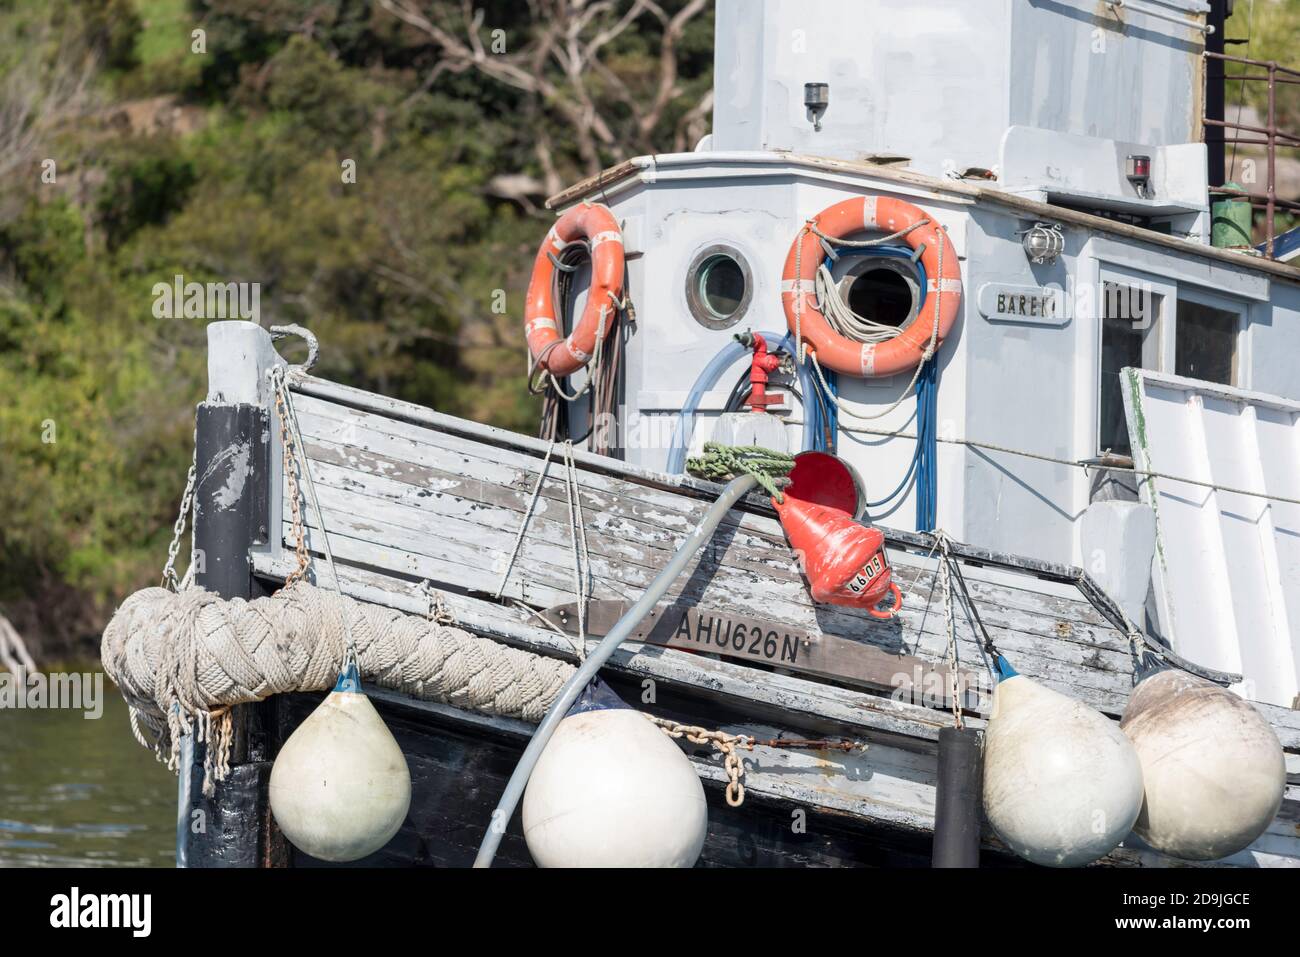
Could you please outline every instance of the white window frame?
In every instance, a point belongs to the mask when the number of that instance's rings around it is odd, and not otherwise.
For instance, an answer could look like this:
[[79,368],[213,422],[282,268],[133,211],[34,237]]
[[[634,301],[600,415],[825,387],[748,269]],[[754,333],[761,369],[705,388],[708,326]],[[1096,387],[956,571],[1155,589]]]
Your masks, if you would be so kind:
[[[1107,283],[1133,287],[1141,287],[1157,298],[1158,310],[1153,322],[1155,364],[1153,371],[1164,372],[1172,370],[1174,358],[1174,338],[1170,331],[1172,323],[1170,303],[1177,304],[1178,284],[1146,271],[1099,260],[1096,289],[1097,301],[1095,307],[1096,326],[1094,347],[1095,361],[1092,411],[1093,423],[1090,441],[1095,454],[1101,454],[1101,406],[1105,297],[1104,291]],[[1147,347],[1144,341],[1144,362]]]
[[[1251,304],[1248,300],[1228,295],[1197,285],[1183,282],[1178,284],[1177,302],[1187,302],[1235,314],[1237,318],[1235,349],[1235,381],[1227,385],[1240,389],[1250,389],[1250,364],[1247,360],[1247,331],[1249,327],[1250,309]],[[1174,319],[1168,325],[1170,344],[1169,367],[1157,371],[1175,373],[1176,339],[1178,334],[1177,309],[1175,304]]]

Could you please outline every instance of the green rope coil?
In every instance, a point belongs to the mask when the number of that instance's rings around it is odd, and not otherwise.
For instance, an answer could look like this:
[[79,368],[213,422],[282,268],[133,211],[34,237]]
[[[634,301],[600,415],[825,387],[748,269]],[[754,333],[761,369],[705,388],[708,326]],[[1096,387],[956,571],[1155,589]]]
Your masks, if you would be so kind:
[[686,463],[686,471],[699,478],[714,481],[728,481],[744,473],[754,477],[760,486],[780,502],[784,500],[777,483],[791,472],[795,463],[793,455],[758,446],[730,446],[715,442],[706,442],[702,456],[689,458]]

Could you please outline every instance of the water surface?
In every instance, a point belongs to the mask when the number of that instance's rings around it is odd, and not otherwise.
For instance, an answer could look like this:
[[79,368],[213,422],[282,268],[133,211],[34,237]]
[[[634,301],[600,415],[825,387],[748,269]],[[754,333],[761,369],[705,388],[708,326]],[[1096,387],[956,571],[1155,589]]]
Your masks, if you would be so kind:
[[92,866],[174,866],[176,779],[131,734],[126,706],[113,684],[104,680],[102,717],[87,721],[80,710],[0,710],[0,867]]

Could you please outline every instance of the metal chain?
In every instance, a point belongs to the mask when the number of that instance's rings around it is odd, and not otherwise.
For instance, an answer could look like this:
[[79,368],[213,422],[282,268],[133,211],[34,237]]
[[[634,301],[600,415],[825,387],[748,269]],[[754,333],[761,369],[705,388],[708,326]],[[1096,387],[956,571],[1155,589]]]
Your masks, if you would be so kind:
[[695,744],[710,744],[724,756],[724,768],[728,777],[725,796],[729,807],[740,807],[744,801],[743,777],[745,772],[743,760],[736,753],[737,747],[753,750],[753,740],[745,735],[734,735],[720,731],[711,731],[702,727],[686,725],[645,713],[648,719],[655,724],[671,738],[683,738]]
[[[181,590],[174,568],[179,549],[180,542],[185,532],[187,522],[192,506],[197,474],[197,443],[196,443],[188,473],[177,519],[174,525],[173,536],[168,549],[168,557],[162,573],[161,586],[176,591]],[[188,581],[193,570],[193,549],[191,551],[190,569],[185,577]]]
[[458,621],[454,612],[448,607],[443,593],[433,588],[429,580],[424,579],[415,587],[426,598],[428,605],[425,617],[436,624],[444,626],[458,626]]
[[687,725],[646,713],[640,712],[670,737],[676,739],[683,738],[692,743],[701,745],[710,744],[724,756],[724,768],[727,774],[726,800],[730,807],[741,807],[745,797],[743,779],[746,770],[742,757],[736,752],[739,747],[752,752],[756,745],[763,747],[814,750],[866,751],[866,743],[841,739],[778,739],[758,740],[746,735],[736,735],[718,730],[711,730],[698,726]]
[[284,371],[277,365],[271,373],[282,446],[284,474],[291,506],[292,528],[297,566],[285,579],[285,587],[304,579],[310,563],[310,557],[306,546],[301,497],[297,476],[297,457],[294,438],[289,425],[289,415],[285,397],[286,385]]

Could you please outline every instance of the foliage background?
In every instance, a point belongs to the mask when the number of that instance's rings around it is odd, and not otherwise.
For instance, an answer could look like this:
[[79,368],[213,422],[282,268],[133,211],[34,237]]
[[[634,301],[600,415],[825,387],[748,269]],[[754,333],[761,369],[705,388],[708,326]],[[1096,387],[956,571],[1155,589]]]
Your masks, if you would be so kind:
[[[712,66],[712,4],[703,0],[633,0],[572,4],[565,0],[387,0],[0,0],[0,609],[48,656],[93,638],[116,600],[158,577],[192,446],[193,408],[206,389],[203,323],[153,318],[151,289],[179,272],[188,280],[260,282],[263,323],[301,322],[324,343],[320,374],[465,416],[531,432],[538,414],[524,387],[526,368],[518,322],[533,252],[551,217],[541,206],[546,192],[656,142],[670,147],[707,120]],[[496,77],[473,61],[475,43],[491,44],[498,29],[514,73]],[[356,184],[341,182],[342,160],[356,161]],[[41,182],[42,160],[55,159],[57,182]],[[205,30],[206,53],[191,52],[193,29]],[[506,314],[492,312],[494,290],[506,290]]]

